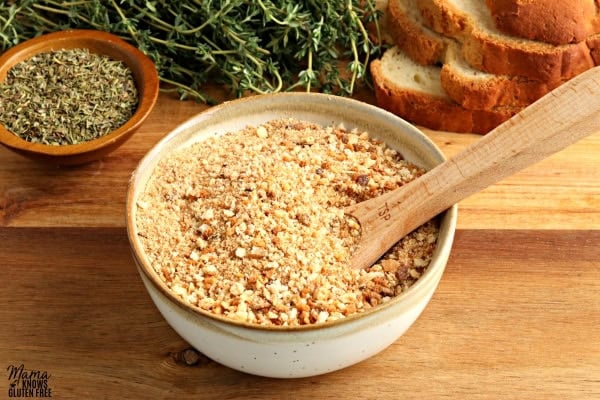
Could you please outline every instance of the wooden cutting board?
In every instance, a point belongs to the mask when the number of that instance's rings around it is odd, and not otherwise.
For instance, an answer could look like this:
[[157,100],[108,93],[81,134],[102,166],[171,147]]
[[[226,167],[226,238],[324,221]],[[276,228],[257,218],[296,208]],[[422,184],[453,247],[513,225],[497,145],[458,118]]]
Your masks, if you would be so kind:
[[[125,229],[125,194],[129,177],[139,160],[168,130],[207,107],[162,95],[147,122],[129,142],[102,161],[80,167],[60,168],[35,164],[0,147],[0,371],[0,397],[8,395],[10,366],[45,372],[54,399],[117,398],[285,399],[289,398],[344,399],[452,398],[575,399],[600,398],[600,177],[600,132],[460,203],[458,229],[452,254],[442,281],[429,306],[412,328],[386,351],[358,365],[323,376],[291,381],[260,378],[230,370],[193,351],[164,321],[145,292],[131,259]],[[480,136],[426,131],[448,157],[477,140]]]

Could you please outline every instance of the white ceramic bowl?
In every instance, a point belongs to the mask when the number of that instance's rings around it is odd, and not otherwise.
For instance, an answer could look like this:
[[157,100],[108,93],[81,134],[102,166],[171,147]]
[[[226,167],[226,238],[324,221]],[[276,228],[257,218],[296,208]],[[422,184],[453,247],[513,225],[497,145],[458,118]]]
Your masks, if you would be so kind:
[[136,200],[142,192],[158,161],[173,150],[221,133],[237,131],[248,125],[258,125],[269,120],[289,117],[327,125],[343,123],[346,128],[357,128],[383,140],[390,146],[400,151],[406,159],[428,170],[444,160],[443,154],[422,132],[401,119],[379,108],[350,99],[320,94],[289,93],[257,96],[230,102],[212,108],[192,118],[178,127],[157,144],[143,159],[132,176],[127,196],[127,220],[128,234],[134,258],[143,282],[156,306],[173,329],[194,347],[215,361],[235,369],[257,375],[282,378],[311,376],[326,373],[352,365],[380,352],[400,337],[420,315],[432,296],[444,271],[453,241],[457,216],[457,206],[446,211],[441,218],[441,229],[435,253],[428,269],[412,287],[390,301],[365,312],[341,320],[317,325],[288,328],[259,326],[235,322],[189,306],[173,294],[156,274],[146,258],[136,231]]

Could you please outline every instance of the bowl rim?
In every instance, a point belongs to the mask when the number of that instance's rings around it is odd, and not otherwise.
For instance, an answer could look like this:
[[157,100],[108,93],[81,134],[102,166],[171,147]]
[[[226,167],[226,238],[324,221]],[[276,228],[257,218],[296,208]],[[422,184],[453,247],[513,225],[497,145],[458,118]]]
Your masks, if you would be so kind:
[[[125,123],[118,128],[98,138],[80,143],[67,145],[50,145],[26,141],[0,124],[0,143],[15,150],[22,150],[28,153],[61,157],[78,155],[101,149],[111,145],[134,131],[142,124],[153,108],[158,97],[159,87],[159,79],[157,70],[152,60],[140,50],[114,34],[103,31],[87,29],[71,29],[44,34],[20,43],[10,48],[0,55],[0,83],[4,80],[8,71],[19,62],[39,53],[67,48],[93,48],[92,52],[98,54],[109,55],[104,51],[99,50],[96,46],[103,46],[110,47],[111,51],[122,55],[122,60],[132,71],[138,92],[138,104],[134,113]],[[139,63],[139,73],[136,77],[132,62]]]
[[[341,319],[320,323],[294,326],[262,325],[230,319],[225,316],[221,316],[191,305],[174,294],[156,273],[148,260],[136,234],[134,209],[136,205],[137,178],[144,171],[146,166],[155,168],[156,164],[170,152],[161,149],[190,127],[211,119],[216,114],[244,103],[271,98],[275,100],[295,97],[307,101],[318,96],[321,101],[338,101],[341,107],[364,107],[381,118],[390,118],[396,123],[420,137],[441,162],[447,158],[431,139],[413,125],[393,114],[376,106],[355,99],[320,93],[288,92],[280,93],[263,94],[224,102],[196,114],[174,128],[151,148],[140,161],[130,177],[126,200],[126,227],[132,255],[139,271],[146,277],[150,284],[182,311],[191,311],[193,315],[222,323],[228,326],[267,332],[296,332],[330,328],[348,324],[353,321],[375,315],[401,302],[408,302],[415,292],[422,291],[435,277],[435,269],[440,269],[442,275],[447,263],[440,261],[445,257],[444,252],[450,252],[455,235],[458,209],[457,203],[438,215],[440,223],[445,222],[448,228],[443,247],[436,243],[432,262],[439,260],[440,265],[430,268],[431,264],[420,278],[406,290],[386,302],[366,310]],[[181,148],[185,144],[179,144],[174,148]]]

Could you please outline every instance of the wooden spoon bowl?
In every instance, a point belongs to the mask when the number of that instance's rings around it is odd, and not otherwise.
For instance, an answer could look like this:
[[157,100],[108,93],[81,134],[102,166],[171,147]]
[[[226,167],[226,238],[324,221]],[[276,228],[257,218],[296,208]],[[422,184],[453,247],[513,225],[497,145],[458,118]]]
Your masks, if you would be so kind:
[[129,67],[133,74],[139,97],[138,105],[135,113],[126,123],[112,132],[99,138],[78,144],[68,145],[47,145],[39,143],[32,143],[24,140],[0,125],[0,143],[12,150],[29,158],[54,164],[63,165],[83,164],[103,157],[123,144],[140,126],[149,114],[154,106],[158,97],[159,83],[158,74],[152,61],[138,49],[116,36],[106,32],[90,30],[70,30],[47,34],[27,41],[13,47],[0,56],[0,82],[6,79],[7,73],[14,65],[39,53],[65,49],[85,48],[94,53],[104,55],[123,62]]

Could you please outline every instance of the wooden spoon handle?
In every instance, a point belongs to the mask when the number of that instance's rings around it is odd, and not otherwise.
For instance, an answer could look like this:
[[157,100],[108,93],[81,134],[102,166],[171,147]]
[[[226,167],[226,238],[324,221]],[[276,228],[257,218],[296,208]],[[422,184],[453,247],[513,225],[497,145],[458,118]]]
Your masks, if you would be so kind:
[[463,199],[543,159],[588,135],[600,131],[600,67],[596,67],[581,74],[554,90],[507,121],[452,158],[439,165],[421,177],[400,188],[381,196],[347,208],[345,212],[357,218],[361,225],[363,238],[351,261],[353,267],[363,268],[372,264],[401,238],[436,215]]

